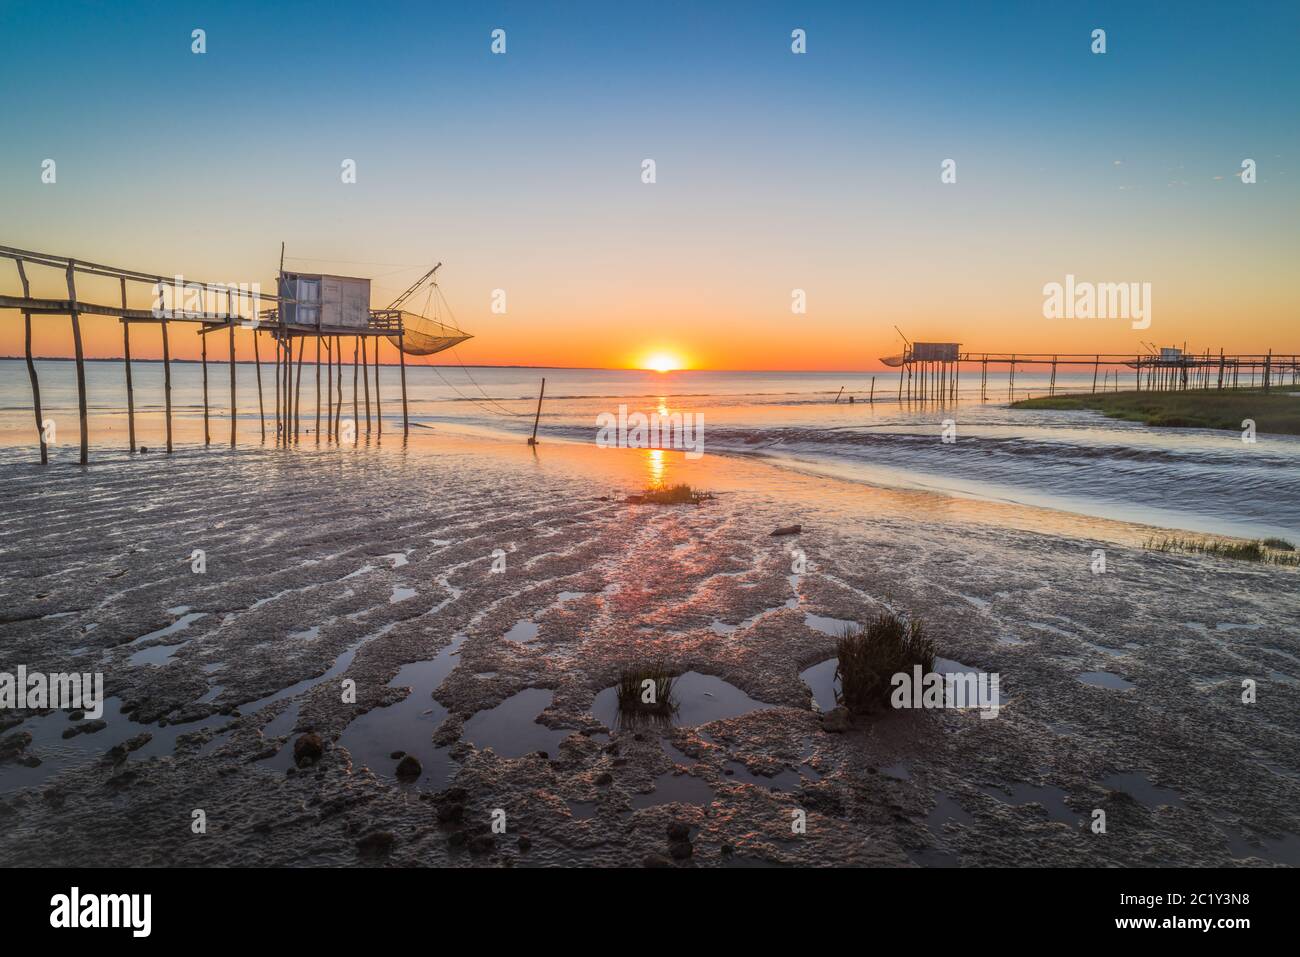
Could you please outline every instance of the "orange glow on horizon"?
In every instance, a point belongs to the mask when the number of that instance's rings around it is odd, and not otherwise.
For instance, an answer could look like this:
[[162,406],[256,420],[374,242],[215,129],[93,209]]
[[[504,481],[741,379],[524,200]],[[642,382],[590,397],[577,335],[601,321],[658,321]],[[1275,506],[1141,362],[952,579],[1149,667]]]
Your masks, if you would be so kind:
[[657,352],[648,356],[641,362],[639,367],[646,370],[663,373],[687,368],[687,364],[671,353]]

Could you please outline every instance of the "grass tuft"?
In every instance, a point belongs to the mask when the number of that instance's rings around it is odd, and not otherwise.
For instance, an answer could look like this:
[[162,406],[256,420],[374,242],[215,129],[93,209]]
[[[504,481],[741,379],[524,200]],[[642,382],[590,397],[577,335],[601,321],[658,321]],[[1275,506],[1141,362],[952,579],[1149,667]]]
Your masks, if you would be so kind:
[[863,714],[888,707],[893,675],[900,672],[910,673],[915,665],[920,665],[925,673],[933,671],[935,656],[935,643],[926,633],[921,620],[906,621],[891,612],[881,614],[864,628],[856,625],[846,629],[837,646],[838,661],[836,675],[840,685],[836,700],[854,713]]
[[[616,690],[620,727],[628,727],[654,724],[668,725],[678,710],[678,704],[673,694],[674,677],[664,664],[656,662],[625,669],[620,672]],[[653,682],[653,701],[646,701],[648,688],[646,681]]]
[[1153,537],[1143,542],[1143,547],[1154,551],[1209,555],[1216,557],[1281,565],[1300,565],[1300,554],[1290,542],[1279,538],[1246,541],[1232,540],[1200,539],[1177,537]]
[[678,485],[650,488],[640,495],[629,497],[629,502],[664,505],[694,504],[713,499],[713,494],[694,490],[689,484],[676,484]]

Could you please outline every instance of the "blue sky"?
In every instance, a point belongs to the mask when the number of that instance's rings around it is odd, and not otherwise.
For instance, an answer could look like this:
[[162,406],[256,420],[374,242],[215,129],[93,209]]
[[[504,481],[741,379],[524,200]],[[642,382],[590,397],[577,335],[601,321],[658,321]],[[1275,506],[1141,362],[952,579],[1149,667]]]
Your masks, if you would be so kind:
[[[1273,329],[1298,303],[1280,278],[1297,260],[1300,4],[1203,4],[529,3],[507,4],[51,4],[4,1],[0,47],[6,135],[0,146],[0,242],[170,273],[268,278],[283,238],[294,256],[403,265],[446,260],[445,284],[461,320],[496,323],[502,341],[535,342],[535,328],[573,322],[574,335],[595,336],[604,325],[662,323],[670,340],[693,330],[710,356],[737,320],[774,330],[788,320],[789,289],[800,285],[820,307],[808,340],[820,349],[847,336],[867,354],[899,317],[914,331],[1031,312],[1042,283],[1070,271],[1159,281],[1176,338],[1211,337],[1228,309],[1249,309]],[[1255,192],[1228,189],[1243,156],[1261,163]],[[489,289],[507,287],[518,306],[505,318],[486,315]],[[939,160],[958,159],[958,186],[936,193]],[[475,361],[520,359],[480,335]],[[648,190],[637,179],[642,157],[655,157],[660,181]],[[58,158],[58,189],[39,184],[39,162]],[[410,274],[374,266],[368,272],[399,290]],[[357,160],[358,184],[340,189],[339,161]],[[489,31],[507,30],[508,55],[491,55]],[[807,30],[808,54],[790,54],[790,30]],[[1092,28],[1107,30],[1107,54],[1089,52]],[[191,54],[190,30],[207,30],[207,54]]]

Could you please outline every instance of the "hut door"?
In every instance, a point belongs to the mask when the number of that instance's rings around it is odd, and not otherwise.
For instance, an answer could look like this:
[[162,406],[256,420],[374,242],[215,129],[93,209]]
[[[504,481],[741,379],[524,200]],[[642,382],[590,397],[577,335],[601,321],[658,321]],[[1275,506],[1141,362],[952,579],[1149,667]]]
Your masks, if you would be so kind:
[[300,324],[320,326],[320,310],[321,288],[319,279],[300,279],[298,285],[298,300],[297,319]]

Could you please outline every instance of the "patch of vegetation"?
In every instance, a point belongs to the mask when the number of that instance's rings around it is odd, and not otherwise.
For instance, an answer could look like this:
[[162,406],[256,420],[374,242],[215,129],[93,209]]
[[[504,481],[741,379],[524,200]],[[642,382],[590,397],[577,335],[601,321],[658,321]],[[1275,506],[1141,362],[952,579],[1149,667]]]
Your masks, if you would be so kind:
[[1095,410],[1109,418],[1139,422],[1148,426],[1219,429],[1240,431],[1244,419],[1254,419],[1257,432],[1300,435],[1300,395],[1288,394],[1284,386],[1267,393],[1257,390],[1229,390],[1207,389],[1169,392],[1135,391],[1039,397],[1012,402],[1012,408],[1060,410]]
[[665,505],[690,504],[696,504],[713,499],[712,493],[697,491],[687,484],[676,484],[678,485],[650,488],[640,495],[629,496],[628,502]]
[[925,674],[933,671],[935,656],[935,643],[926,633],[921,620],[906,621],[893,613],[885,612],[864,627],[856,625],[846,629],[837,646],[838,663],[835,676],[840,685],[836,700],[854,713],[863,714],[888,707],[893,675],[900,672],[910,673],[915,665],[920,665]]
[[664,664],[657,662],[624,669],[620,673],[616,689],[620,726],[625,727],[638,726],[651,724],[668,725],[678,710],[678,704],[673,694],[674,677]]
[[1283,565],[1300,565],[1300,554],[1290,542],[1277,538],[1244,541],[1240,540],[1200,539],[1177,537],[1153,537],[1143,542],[1143,547],[1155,551],[1210,555],[1216,557]]

